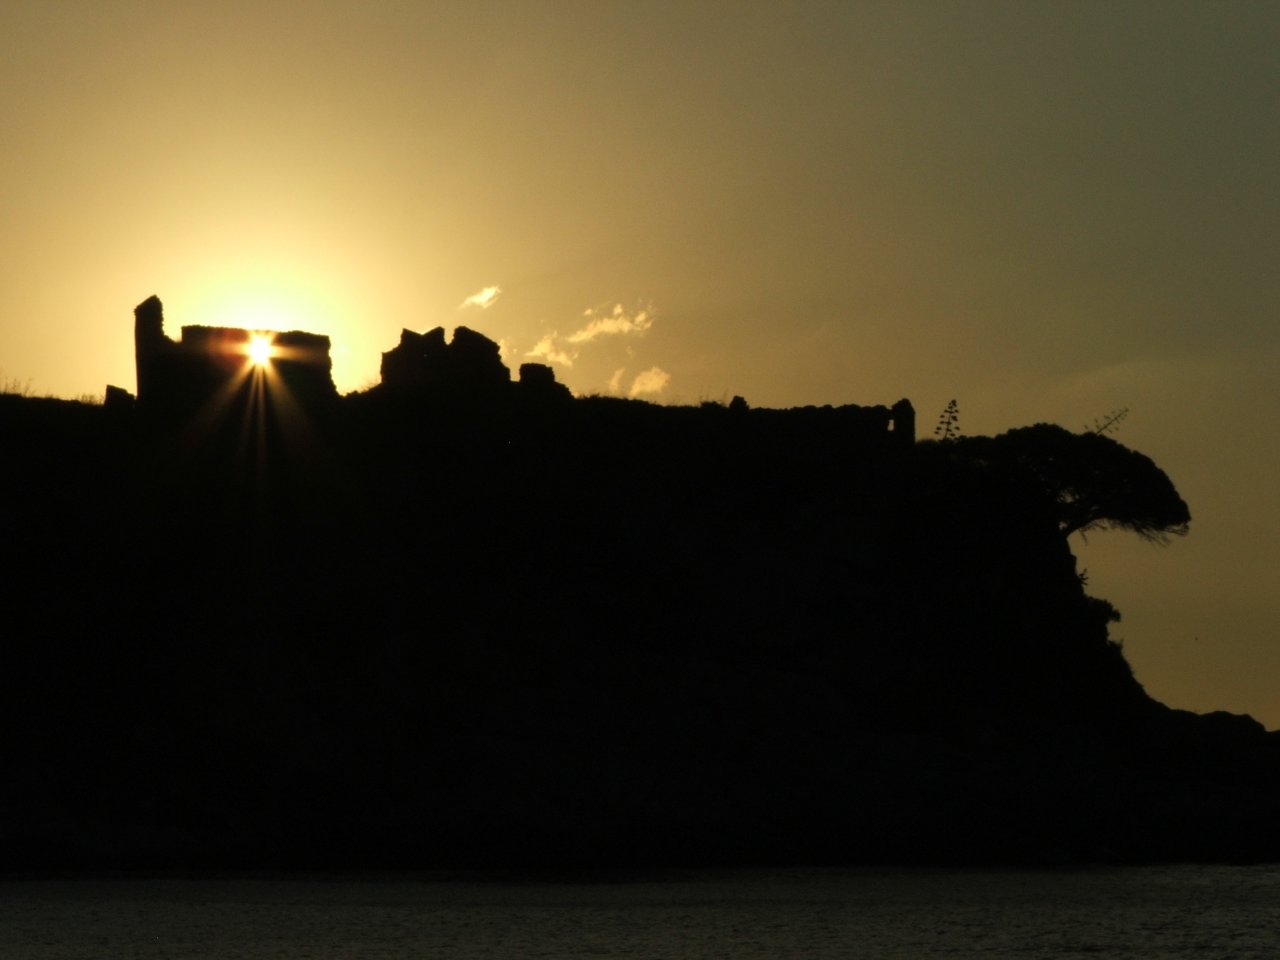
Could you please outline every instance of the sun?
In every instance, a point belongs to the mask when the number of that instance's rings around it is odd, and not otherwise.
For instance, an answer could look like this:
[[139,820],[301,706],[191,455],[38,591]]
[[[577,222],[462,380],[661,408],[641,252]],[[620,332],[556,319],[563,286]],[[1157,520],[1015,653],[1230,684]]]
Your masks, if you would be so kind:
[[252,365],[258,367],[266,366],[274,352],[271,337],[265,334],[252,334],[247,347],[247,354]]

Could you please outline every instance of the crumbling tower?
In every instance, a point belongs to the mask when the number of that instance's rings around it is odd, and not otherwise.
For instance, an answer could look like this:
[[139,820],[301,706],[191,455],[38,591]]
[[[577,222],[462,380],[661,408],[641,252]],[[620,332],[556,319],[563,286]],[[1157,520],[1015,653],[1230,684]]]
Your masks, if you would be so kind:
[[153,295],[134,308],[135,332],[136,394],[141,403],[155,403],[164,392],[165,371],[174,361],[176,345],[165,336],[163,328],[163,306],[159,298]]

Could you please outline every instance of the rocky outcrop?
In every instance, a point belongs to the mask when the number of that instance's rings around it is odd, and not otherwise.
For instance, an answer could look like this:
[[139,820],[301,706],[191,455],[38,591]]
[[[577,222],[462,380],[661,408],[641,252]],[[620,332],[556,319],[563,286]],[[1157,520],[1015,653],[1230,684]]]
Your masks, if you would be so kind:
[[[1086,593],[1048,490],[1025,471],[992,469],[985,440],[912,444],[910,405],[756,410],[740,399],[680,408],[615,397],[570,398],[549,367],[526,363],[513,384],[495,343],[472,331],[409,333],[383,358],[384,384],[340,400],[307,449],[292,435],[249,444],[238,420],[229,443],[191,452],[190,435],[128,429],[130,410],[0,396],[0,431],[12,469],[0,472],[0,529],[16,561],[0,583],[5,641],[0,683],[0,863],[22,866],[557,866],[695,863],[1019,863],[1280,858],[1280,737],[1245,717],[1172,711],[1147,698],[1108,632],[1115,609]],[[138,308],[139,390],[152,409],[213,369],[233,331],[189,327],[181,344],[164,337],[158,300]],[[281,337],[276,345],[305,369],[328,347],[322,339]]]
[[548,365],[536,363],[523,363],[519,369],[519,386],[523,397],[534,402],[554,402],[572,399],[572,393],[566,386],[557,382],[552,368]]
[[428,394],[457,397],[492,397],[504,391],[510,383],[510,372],[501,360],[499,345],[483,335],[463,326],[455,329],[452,341],[446,342],[444,328],[438,327],[422,334],[404,329],[398,346],[382,355],[381,372],[382,385],[390,392],[401,394]]

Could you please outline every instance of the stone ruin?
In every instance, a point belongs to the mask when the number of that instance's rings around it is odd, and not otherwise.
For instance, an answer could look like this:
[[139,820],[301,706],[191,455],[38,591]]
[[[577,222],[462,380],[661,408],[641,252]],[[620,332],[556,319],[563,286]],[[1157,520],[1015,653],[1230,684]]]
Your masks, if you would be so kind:
[[[381,355],[381,388],[392,395],[473,402],[499,401],[510,394],[512,387],[510,372],[501,359],[499,345],[487,337],[466,327],[455,328],[452,340],[446,343],[444,327],[438,327],[421,334],[405,329],[396,348]],[[557,382],[552,368],[544,364],[524,363],[519,369],[518,391],[523,399],[570,399],[572,395],[567,387]]]
[[[155,295],[135,307],[135,347],[138,407],[144,412],[165,419],[189,415],[243,380],[251,361],[247,351],[255,331],[227,327],[183,326],[180,340],[174,341],[164,333],[163,305]],[[330,340],[326,336],[298,331],[270,333],[273,349],[271,361],[272,376],[286,389],[290,402],[312,413],[338,399],[331,373]]]
[[[373,389],[389,398],[478,411],[497,408],[517,398],[521,406],[547,410],[573,398],[567,387],[557,382],[552,367],[537,363],[522,363],[516,383],[502,360],[499,345],[484,335],[460,325],[447,342],[443,326],[421,333],[403,329],[398,346],[381,354],[381,384]],[[245,402],[242,384],[251,362],[247,349],[255,331],[227,327],[183,326],[178,342],[165,335],[162,302],[153,295],[134,309],[138,409],[146,418],[177,424],[224,397],[224,404]],[[829,437],[842,436],[862,446],[907,448],[915,442],[915,412],[907,399],[891,406],[848,406],[783,410],[751,409],[737,396],[727,412],[752,423],[759,442],[790,444],[798,433],[817,432]],[[313,416],[331,410],[339,397],[331,376],[330,338],[299,331],[272,334],[271,382],[283,385],[284,391],[265,390],[268,402],[279,408],[284,393],[291,407]],[[120,388],[108,387],[107,407],[118,408],[131,404],[132,398]],[[232,402],[232,387],[241,395]]]

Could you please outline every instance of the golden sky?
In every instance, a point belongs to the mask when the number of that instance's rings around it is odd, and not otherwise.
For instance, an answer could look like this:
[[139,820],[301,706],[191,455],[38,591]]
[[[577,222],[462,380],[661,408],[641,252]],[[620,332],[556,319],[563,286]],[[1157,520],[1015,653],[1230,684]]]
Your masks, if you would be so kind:
[[1192,535],[1162,551],[1114,532],[1077,549],[1095,591],[1124,612],[1116,631],[1147,690],[1174,706],[1249,712],[1280,728],[1280,513],[1273,479],[1280,473],[1280,239],[1280,5],[1232,0],[715,2],[202,2],[5,0],[0,19],[0,380],[63,397],[100,392],[107,382],[133,389],[132,306],[155,292],[165,301],[169,334],[185,323],[306,329],[332,336],[339,389],[367,386],[403,328],[468,325],[501,342],[509,365],[540,357],[575,391],[632,393],[668,403],[744,396],[756,406],[913,400],[925,435],[949,399],[958,399],[964,432],[991,433],[1047,419],[1077,429],[1119,406],[1131,409],[1116,438],[1154,457],[1192,506]]

